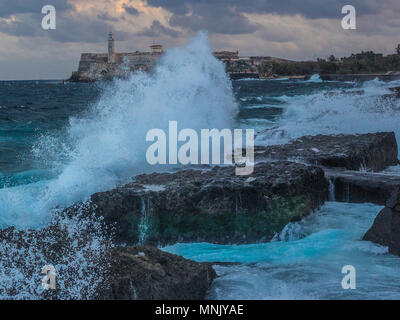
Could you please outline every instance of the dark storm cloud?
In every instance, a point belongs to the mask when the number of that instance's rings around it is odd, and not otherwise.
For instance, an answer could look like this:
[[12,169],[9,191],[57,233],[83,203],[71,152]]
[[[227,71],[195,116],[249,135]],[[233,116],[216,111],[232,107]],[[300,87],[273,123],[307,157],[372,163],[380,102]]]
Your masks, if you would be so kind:
[[119,21],[119,19],[111,16],[107,13],[102,13],[97,16],[99,19],[108,21],[115,22]]
[[49,4],[55,7],[57,12],[60,12],[72,9],[72,7],[67,0],[0,0],[0,18],[6,18],[12,15],[18,14],[33,13],[41,13],[42,7]]
[[123,5],[124,10],[129,14],[132,15],[138,15],[140,12],[135,8],[131,6]]
[[155,37],[163,35],[166,35],[174,38],[178,37],[182,34],[181,33],[170,28],[168,28],[164,26],[157,20],[155,20],[150,27],[137,34],[138,35],[140,36]]
[[247,17],[242,12],[232,5],[233,1],[229,2],[225,0],[219,1],[194,1],[196,0],[182,2],[174,0],[170,1],[165,1],[151,0],[147,2],[154,6],[161,6],[173,13],[173,14],[169,22],[171,26],[177,26],[186,28],[193,31],[197,31],[203,29],[216,33],[231,34],[245,34],[254,32],[258,29],[258,25],[251,23]]
[[242,34],[251,33],[258,29],[258,26],[253,24],[246,18],[245,13],[252,14],[260,13],[261,14],[272,13],[282,15],[294,15],[298,14],[310,19],[323,18],[334,18],[341,19],[342,15],[341,10],[344,5],[349,4],[355,6],[358,16],[369,14],[376,14],[384,8],[385,3],[391,2],[391,0],[311,0],[217,0],[170,0],[166,1],[162,0],[148,0],[149,5],[157,7],[162,7],[173,13],[170,21],[170,25],[183,27],[195,31],[201,29],[206,29],[212,32],[226,34]]
[[[115,32],[117,31],[111,26],[113,25],[107,22],[110,20],[102,20],[96,17],[90,19],[87,15],[69,14],[65,14],[65,15],[57,17],[57,26],[56,30],[42,31],[54,40],[60,42],[82,42],[89,43],[104,42],[107,35],[110,31]],[[129,38],[128,32],[118,31],[118,38],[122,41]]]
[[[66,13],[62,14],[57,14],[56,26],[56,30],[43,30],[41,26],[41,22],[44,15],[40,14],[21,14],[16,16],[16,20],[10,22],[0,21],[0,32],[14,36],[37,37],[48,37],[57,42],[80,42],[91,43],[104,42],[107,34],[111,31],[115,31],[107,21],[110,19],[98,18],[100,17],[90,18],[85,15]],[[129,34],[122,31],[118,31],[118,38],[121,40],[129,39]]]
[[245,34],[254,32],[258,29],[258,25],[251,23],[247,17],[230,9],[227,10],[223,8],[216,8],[209,12],[193,12],[191,16],[185,15],[178,15],[174,14],[170,19],[169,23],[173,26],[185,27],[193,31],[205,29],[211,32],[225,34]]
[[283,15],[290,15],[299,14],[309,18],[331,18],[336,17],[341,14],[341,8],[345,5],[350,4],[355,6],[359,15],[372,14],[378,13],[383,7],[386,2],[390,2],[390,0],[299,0],[216,0],[187,0],[183,1],[179,0],[148,0],[149,4],[156,7],[162,7],[178,15],[182,15],[192,11],[205,11],[201,8],[208,7],[208,12],[212,13],[213,8],[230,8],[234,10],[238,13],[275,13]]

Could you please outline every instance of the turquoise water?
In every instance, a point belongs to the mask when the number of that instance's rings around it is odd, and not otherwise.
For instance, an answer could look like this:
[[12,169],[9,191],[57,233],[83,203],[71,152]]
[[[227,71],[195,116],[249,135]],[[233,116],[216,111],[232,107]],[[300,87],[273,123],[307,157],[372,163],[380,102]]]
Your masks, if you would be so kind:
[[[371,204],[353,204],[328,202],[319,210],[300,222],[289,224],[272,242],[246,245],[218,245],[206,243],[178,244],[163,248],[163,250],[202,262],[221,262],[214,265],[218,275],[208,296],[211,299],[400,299],[400,258],[386,253],[388,248],[360,240],[371,225],[376,215],[382,207]],[[344,276],[341,272],[344,265],[353,265],[356,270],[356,290],[344,290],[340,284]]]

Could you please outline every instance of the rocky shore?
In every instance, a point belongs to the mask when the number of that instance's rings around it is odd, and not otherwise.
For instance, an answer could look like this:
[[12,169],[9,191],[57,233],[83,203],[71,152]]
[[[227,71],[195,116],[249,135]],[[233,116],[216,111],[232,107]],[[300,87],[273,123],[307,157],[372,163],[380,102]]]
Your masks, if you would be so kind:
[[[144,174],[135,177],[132,183],[120,186],[113,190],[93,194],[88,202],[79,203],[56,214],[58,220],[42,230],[17,230],[10,228],[0,231],[0,241],[7,258],[0,261],[5,266],[19,270],[23,277],[6,287],[8,291],[0,293],[7,296],[17,296],[19,281],[26,279],[40,279],[39,270],[51,261],[61,272],[59,280],[68,288],[81,287],[76,297],[87,299],[203,299],[216,275],[211,265],[190,261],[178,256],[163,252],[150,245],[162,245],[180,242],[249,243],[269,240],[289,222],[300,220],[318,208],[327,200],[384,203],[391,191],[400,185],[400,179],[376,172],[398,163],[397,144],[394,134],[381,132],[372,134],[342,135],[328,136],[322,135],[302,137],[286,145],[257,147],[255,155],[256,163],[253,174],[249,176],[236,176],[234,166],[217,166],[212,168],[187,169],[175,172]],[[363,239],[388,246],[391,253],[400,254],[399,221],[400,214],[399,189],[398,187]],[[33,294],[46,299],[74,298],[74,294],[60,290],[39,291],[37,285],[32,287]],[[87,275],[84,281],[81,275]],[[80,258],[84,263],[84,270]]]
[[[259,161],[263,159],[280,159],[295,161],[303,161],[312,164],[327,167],[343,168],[356,171],[364,169],[377,172],[383,170],[389,166],[398,164],[398,151],[396,138],[393,132],[379,132],[375,133],[348,135],[343,134],[337,135],[327,135],[305,136],[297,139],[287,144],[267,147],[259,147],[255,149],[255,156]],[[262,136],[264,132],[258,134]]]
[[[204,241],[218,243],[244,243],[269,240],[288,223],[299,219],[315,210],[327,200],[328,184],[321,168],[283,161],[257,164],[251,176],[236,176],[233,167],[215,167],[210,170],[185,170],[174,173],[156,173],[137,176],[134,182],[109,191],[95,194],[91,197],[92,210],[109,224],[115,223],[115,229],[119,241],[130,244],[139,243],[159,244],[163,245],[179,242],[195,242]],[[67,212],[75,211],[73,206]]]
[[384,205],[391,192],[400,182],[400,176],[393,176],[380,172],[388,167],[399,164],[398,155],[398,146],[394,132],[380,132],[375,133],[348,135],[328,135],[305,136],[284,145],[257,148],[255,157],[259,160],[287,160],[301,162],[318,166],[324,170],[326,178],[330,181],[331,189],[330,196],[331,200],[356,203],[371,202],[380,205]]
[[[204,241],[222,244],[233,243],[248,243],[269,240],[289,222],[296,221],[309,214],[330,198],[340,201],[385,203],[391,190],[399,183],[399,178],[373,173],[398,163],[397,142],[393,133],[365,134],[326,136],[322,135],[302,137],[288,144],[256,148],[255,158],[257,163],[251,176],[236,176],[233,167],[217,167],[207,170],[183,170],[172,173],[158,173],[139,175],[130,183],[109,191],[93,194],[86,211],[104,218],[106,223],[113,226],[119,242],[129,244],[145,243],[155,245],[164,245],[179,242],[199,242]],[[81,203],[64,211],[72,216]]]

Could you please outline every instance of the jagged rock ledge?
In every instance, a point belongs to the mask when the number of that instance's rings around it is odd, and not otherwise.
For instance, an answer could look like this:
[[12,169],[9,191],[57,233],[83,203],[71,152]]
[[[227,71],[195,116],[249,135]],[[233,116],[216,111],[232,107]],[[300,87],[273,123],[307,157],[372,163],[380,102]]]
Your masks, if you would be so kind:
[[283,159],[302,162],[319,166],[325,171],[326,177],[331,181],[331,200],[356,203],[369,202],[384,205],[394,187],[400,184],[400,176],[393,176],[382,173],[375,173],[385,169],[390,166],[399,164],[398,157],[398,146],[394,132],[378,132],[365,134],[343,135],[328,135],[305,136],[284,145],[261,147],[257,148],[255,157],[259,161]]
[[381,210],[371,227],[364,236],[362,240],[370,241],[388,247],[390,254],[400,255],[400,187],[396,187],[393,191],[389,199],[386,204],[385,208]]
[[400,175],[391,175],[387,173],[365,172],[345,170],[327,168],[323,168],[326,176],[330,180],[332,189],[330,194],[331,199],[339,202],[360,203],[368,202],[384,206],[391,193],[396,187],[400,185]]
[[[106,192],[97,193],[91,196],[92,209],[96,214],[105,218],[106,223],[115,225],[115,230],[119,241],[130,244],[143,243],[161,245],[179,242],[195,242],[204,241],[216,243],[245,243],[269,240],[288,223],[302,218],[324,203],[328,196],[328,183],[324,176],[324,172],[319,168],[286,161],[256,164],[252,176],[236,176],[233,167],[215,167],[208,171],[194,170],[185,170],[174,173],[156,173],[137,176],[134,182]],[[65,211],[72,215],[76,208],[70,207]]]
[[[398,179],[346,170],[381,170],[390,165],[397,164],[397,143],[393,132],[368,134],[325,136],[321,135],[302,137],[286,145],[263,147],[258,147],[256,153],[256,166],[253,174],[249,176],[236,176],[233,167],[215,167],[210,170],[184,170],[173,173],[156,173],[137,176],[134,182],[117,188],[113,190],[92,195],[91,200],[93,207],[88,209],[105,218],[108,224],[113,224],[120,242],[131,244],[142,243],[161,245],[182,242],[204,241],[218,243],[246,243],[258,241],[268,241],[290,221],[300,219],[322,205],[329,195],[328,178],[334,183],[337,200],[342,201],[384,203],[387,195],[397,183]],[[73,214],[75,208],[71,207],[65,211]],[[287,159],[299,161],[306,164],[284,161]],[[319,169],[311,164],[319,165]]]
[[[264,147],[259,147],[255,149],[255,156],[258,161],[266,159],[300,160],[311,164],[329,167],[344,168],[348,170],[352,170],[369,169],[377,172],[383,170],[389,166],[398,164],[398,148],[396,138],[394,132],[379,132],[373,133],[348,135],[344,134],[336,135],[326,135],[304,136],[293,141],[288,144]],[[261,131],[260,135],[264,134]]]

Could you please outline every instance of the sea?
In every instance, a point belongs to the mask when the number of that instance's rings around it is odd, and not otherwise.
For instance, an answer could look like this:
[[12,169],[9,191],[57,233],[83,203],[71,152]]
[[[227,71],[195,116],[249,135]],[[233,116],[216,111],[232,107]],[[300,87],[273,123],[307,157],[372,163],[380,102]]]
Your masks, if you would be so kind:
[[[169,50],[151,75],[139,72],[126,79],[93,83],[71,83],[60,80],[18,81],[0,81],[0,228],[41,229],[53,221],[56,208],[64,208],[80,201],[85,201],[95,192],[109,190],[120,184],[127,183],[137,174],[167,169],[149,165],[146,161],[146,133],[152,128],[168,129],[168,120],[177,120],[179,129],[226,128],[256,129],[256,145],[282,144],[304,135],[393,131],[400,142],[400,100],[392,98],[390,88],[400,86],[400,81],[384,82],[377,79],[365,82],[324,81],[316,74],[307,81],[289,78],[269,80],[247,79],[231,81],[225,73],[223,64],[213,58],[206,35],[200,35],[183,47]],[[386,247],[360,240],[382,207],[370,203],[354,204],[329,201],[318,210],[299,222],[288,224],[271,242],[240,245],[219,245],[208,243],[179,243],[161,249],[196,261],[213,262],[218,275],[207,295],[208,299],[400,299],[400,257],[389,255]],[[30,281],[27,287],[17,266],[9,263],[11,255],[25,255],[28,265],[32,259],[31,252],[22,252],[3,241],[0,245],[0,298],[37,298],[40,291],[40,282]],[[356,273],[356,289],[342,289],[342,268],[348,265],[354,266]],[[85,259],[81,252],[72,248],[69,257],[64,263],[85,265]],[[68,293],[65,298],[80,298],[80,287],[86,284],[82,280],[72,288],[64,288]],[[4,288],[20,283],[19,292],[10,296]],[[400,175],[400,168],[395,166],[385,170],[387,174]],[[70,236],[79,236],[79,223]]]

